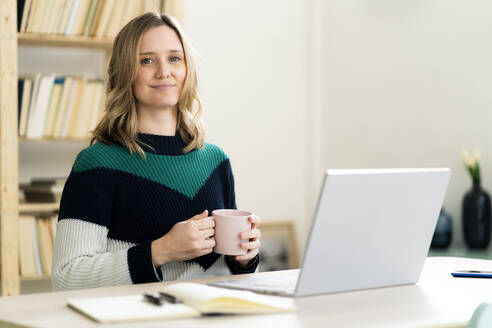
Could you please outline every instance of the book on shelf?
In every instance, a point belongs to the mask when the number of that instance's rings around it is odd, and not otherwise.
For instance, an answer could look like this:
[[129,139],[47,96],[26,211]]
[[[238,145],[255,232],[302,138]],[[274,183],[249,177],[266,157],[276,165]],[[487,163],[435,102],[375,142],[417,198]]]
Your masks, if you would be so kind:
[[72,91],[68,106],[67,106],[63,124],[61,134],[62,139],[67,137],[69,133],[69,129],[73,128],[78,115],[78,111],[81,103],[84,87],[86,83],[86,79],[85,78],[81,79],[76,79],[72,85]]
[[35,0],[37,3],[37,9],[34,14],[35,14],[35,18],[32,30],[33,33],[42,33],[43,25],[47,11],[49,2],[45,0]]
[[51,273],[51,269],[54,245],[54,241],[56,233],[57,216],[36,217],[32,216],[20,215],[18,223],[19,225],[19,235],[18,239],[19,245],[19,273],[22,278],[33,278],[43,276],[49,276]]
[[18,126],[18,130],[20,125],[21,108],[23,93],[24,89],[24,85],[25,81],[21,79],[19,79],[18,82],[18,91],[17,95],[18,97],[17,101],[18,107],[18,121],[17,119]]
[[29,183],[24,183],[19,185],[19,189],[23,192],[24,196],[26,202],[37,203],[58,203],[60,202],[66,178],[35,178]]
[[25,198],[26,202],[37,203],[59,203],[61,199],[61,195],[63,190],[64,185],[57,185],[59,184],[51,185],[26,185],[22,184],[18,187],[23,191]]
[[58,23],[60,20],[62,13],[64,7],[67,2],[66,0],[54,0],[54,4],[53,9],[48,19],[48,23],[46,26],[45,33],[53,34],[56,33]]
[[38,0],[39,4],[38,11],[37,15],[39,16],[36,27],[34,32],[37,33],[45,33],[45,25],[47,22],[47,17],[49,14],[49,9],[50,11],[53,3],[53,1],[47,0],[49,1],[43,0],[40,1]]
[[102,14],[104,10],[105,4],[106,6],[107,1],[103,0],[99,0],[96,7],[95,8],[94,15],[91,22],[90,21],[90,26],[85,30],[84,31],[84,35],[90,36],[91,35],[95,35],[95,30],[96,32]]
[[99,5],[100,4],[98,3],[103,1],[95,0],[91,0],[83,27],[82,35],[89,35],[89,32],[93,23],[94,19],[96,15],[96,10]]
[[58,16],[59,18],[56,25],[54,33],[59,34],[64,34],[65,30],[65,28],[67,25],[70,17],[72,6],[72,1],[65,0],[64,2],[63,0],[63,6],[60,10],[60,15]]
[[54,83],[51,94],[45,125],[44,126],[43,137],[50,137],[51,133],[59,107],[65,79],[64,77],[56,77]]
[[100,12],[99,20],[96,24],[97,26],[94,31],[91,35],[94,35],[100,37],[104,36],[113,10],[115,4],[115,0],[106,0],[105,3],[101,9],[101,14]]
[[65,105],[61,109],[60,117],[56,124],[57,124],[54,136],[56,138],[63,138],[66,134],[63,133],[70,122],[74,104],[74,99],[77,94],[77,91],[80,87],[80,79],[74,77],[71,79],[70,88],[66,90],[66,102],[62,105]]
[[74,0],[74,2],[72,6],[70,16],[67,27],[65,31],[65,35],[75,35],[78,28],[79,22],[81,18],[82,14],[83,13],[81,13],[84,8],[85,1],[83,0]]
[[105,323],[110,323],[157,319],[193,317],[198,317],[203,314],[259,314],[295,311],[296,307],[293,298],[262,295],[247,291],[241,291],[209,286],[203,284],[179,282],[161,288],[160,291],[177,299],[179,303],[164,302],[162,306],[146,301],[145,295],[132,295],[108,297],[72,298],[67,300],[67,306],[87,316],[96,322]]
[[66,23],[63,27],[63,34],[65,35],[69,35],[75,20],[76,12],[79,7],[79,0],[74,0],[72,1],[71,2],[71,6],[69,6],[70,9],[68,13],[68,17],[66,21]]
[[65,77],[63,89],[62,91],[60,103],[55,115],[52,129],[51,130],[48,135],[50,137],[56,138],[60,137],[66,113],[70,100],[73,95],[74,90],[73,86],[74,78],[70,76]]
[[114,0],[115,2],[114,6],[113,7],[113,12],[110,17],[109,21],[104,34],[106,36],[111,36],[116,35],[117,31],[118,31],[122,21],[125,7],[127,6],[123,5],[122,0]]
[[143,6],[143,12],[155,12],[153,11],[163,12],[163,5],[165,1],[157,0],[145,0]]
[[105,98],[104,100],[105,91],[104,88],[104,84],[100,83],[95,83],[95,89],[93,101],[91,104],[91,116],[90,121],[88,121],[89,126],[89,130],[95,129],[99,122],[103,118],[104,110],[103,112]]
[[99,120],[102,106],[101,102],[102,90],[103,92],[102,84],[97,80],[88,80],[84,86],[83,95],[89,94],[93,97],[88,97],[84,96],[78,108],[78,111],[74,114],[75,120],[69,129],[68,137],[75,138],[82,138],[87,137],[87,132],[95,128]]
[[40,277],[43,273],[41,262],[39,246],[39,242],[38,235],[36,218],[34,216],[33,227],[33,242],[34,248],[35,260],[34,264],[36,269],[36,275]]
[[30,9],[30,4],[32,0],[17,0],[17,30],[18,32],[25,31],[25,28]]
[[27,90],[23,91],[22,105],[20,106],[21,110],[19,126],[19,136],[25,136],[27,129],[29,117],[29,113],[34,106],[37,99],[38,93],[41,76],[40,72],[36,74],[32,74],[21,77],[24,81],[24,88],[28,87],[30,89],[29,92]]
[[104,103],[104,82],[99,79],[90,79],[66,76],[42,75],[38,73],[21,77],[19,81],[19,92],[22,96],[19,105],[19,136],[36,139],[47,138],[58,138],[65,137],[82,139],[88,137],[90,131],[95,128],[101,116]]
[[19,216],[18,225],[19,223],[19,235],[18,239],[19,245],[19,269],[21,277],[32,277],[37,276],[41,273],[37,271],[36,262],[36,256],[38,256],[35,252],[37,248],[34,244],[35,238],[35,234],[37,234],[36,224],[34,216]]
[[52,89],[55,77],[53,73],[48,75],[42,75],[39,84],[38,93],[34,105],[30,107],[27,130],[26,131],[26,137],[36,139],[42,138],[45,121]]
[[30,182],[32,186],[43,185],[64,185],[67,179],[67,177],[33,177]]
[[160,11],[167,6],[165,0],[134,0],[130,1],[122,0],[18,0],[17,4],[18,22],[17,27],[19,32],[38,33],[69,35],[101,36],[114,37],[121,27],[134,17],[149,11]]
[[[143,5],[138,1],[131,1],[133,2],[129,2],[125,9],[124,16],[121,23],[119,29],[118,27],[118,31],[127,23],[133,19],[135,17],[144,12],[140,10],[144,9],[141,6]],[[116,35],[117,31],[115,34]]]
[[58,0],[46,0],[45,3],[40,25],[38,32],[41,33],[51,33],[51,29],[52,21],[56,19],[54,16],[56,7],[58,2],[62,2]]
[[75,9],[75,15],[74,20],[69,33],[71,35],[80,35],[80,30],[81,30],[87,13],[88,7],[89,3],[90,5],[90,0],[79,0],[78,5]]
[[28,20],[25,27],[25,32],[34,32],[33,30],[35,25],[36,25],[38,19],[39,5],[40,0],[32,0],[30,3],[30,12]]
[[84,35],[84,33],[85,25],[88,24],[88,21],[92,4],[98,0],[85,0],[85,4],[82,13],[82,18],[81,20],[76,34],[79,35]]
[[51,269],[53,253],[54,244],[54,240],[52,235],[51,218],[49,217],[40,217],[36,219],[38,239],[39,249],[39,254],[41,265],[42,271],[44,275],[51,275]]
[[28,77],[25,78],[20,80],[24,82],[22,84],[22,97],[18,106],[20,111],[19,120],[19,135],[24,136],[27,124],[27,120],[29,105],[30,100],[32,96],[32,89],[33,79]]
[[52,217],[51,215],[50,222],[51,234],[53,242],[53,246],[54,246],[54,242],[56,237],[57,225],[58,221],[58,217],[57,215],[53,215]]

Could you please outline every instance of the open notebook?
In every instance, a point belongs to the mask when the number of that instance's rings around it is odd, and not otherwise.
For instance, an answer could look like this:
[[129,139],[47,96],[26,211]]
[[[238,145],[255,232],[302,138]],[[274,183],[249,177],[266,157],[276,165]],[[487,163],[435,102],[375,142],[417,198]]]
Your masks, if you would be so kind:
[[240,291],[208,286],[195,283],[175,283],[158,290],[176,297],[183,302],[177,304],[165,303],[160,306],[145,301],[143,295],[133,295],[106,297],[82,298],[67,299],[68,306],[96,321],[101,323],[122,322],[171,318],[197,317],[203,314],[219,313],[228,314],[248,314],[263,313],[284,312],[296,310],[295,302],[290,298],[262,295],[247,291]]

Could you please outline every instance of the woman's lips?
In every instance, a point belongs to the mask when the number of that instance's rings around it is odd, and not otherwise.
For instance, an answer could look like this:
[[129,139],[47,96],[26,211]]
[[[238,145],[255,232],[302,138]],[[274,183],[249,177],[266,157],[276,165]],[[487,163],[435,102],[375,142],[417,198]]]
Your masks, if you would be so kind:
[[164,90],[167,89],[169,89],[175,86],[174,84],[163,84],[161,85],[157,85],[151,86],[152,88]]

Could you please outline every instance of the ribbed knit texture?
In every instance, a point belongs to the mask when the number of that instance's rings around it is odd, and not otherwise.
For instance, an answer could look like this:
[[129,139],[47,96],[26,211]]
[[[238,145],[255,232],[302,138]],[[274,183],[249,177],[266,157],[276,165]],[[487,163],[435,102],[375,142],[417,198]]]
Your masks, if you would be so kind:
[[[74,172],[81,172],[101,167],[118,170],[162,184],[183,194],[189,198],[193,198],[202,187],[218,165],[227,159],[226,155],[217,147],[209,144],[202,150],[189,153],[185,155],[177,156],[167,156],[147,154],[146,163],[142,166],[142,160],[138,155],[130,156],[125,148],[106,145],[102,143],[98,143],[86,151],[88,156],[79,156],[74,165]],[[193,175],[182,174],[186,172],[193,172]],[[162,169],[165,166],[166,170]]]
[[[236,208],[233,176],[228,156],[217,146],[206,144],[204,148],[183,155],[182,149],[185,145],[179,137],[139,134],[139,140],[144,142],[145,160],[137,154],[130,154],[125,147],[98,143],[85,149],[78,155],[64,189],[60,206],[59,221],[53,264],[53,285],[55,289],[66,289],[130,283],[140,283],[164,280],[200,277],[211,273],[222,274],[229,272],[238,273],[255,272],[258,261],[243,269],[213,253],[184,262],[168,263],[157,269],[152,264],[150,246],[152,241],[166,234],[176,223],[190,218],[206,209],[211,213],[215,209]],[[115,243],[120,246],[109,249]]]

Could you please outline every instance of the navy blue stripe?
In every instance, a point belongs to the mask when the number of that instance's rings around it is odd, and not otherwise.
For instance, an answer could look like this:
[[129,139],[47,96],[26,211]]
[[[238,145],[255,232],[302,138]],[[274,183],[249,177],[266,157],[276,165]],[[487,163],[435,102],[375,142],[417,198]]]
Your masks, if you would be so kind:
[[[138,244],[159,238],[167,233],[177,223],[190,218],[206,209],[211,213],[214,209],[235,208],[234,192],[229,183],[225,183],[224,177],[230,174],[230,163],[227,159],[212,173],[206,183],[192,200],[178,192],[156,182],[121,171],[101,168],[76,173],[72,173],[65,186],[62,198],[59,216],[60,220],[74,218],[101,225],[109,228],[108,237],[117,240]],[[207,269],[218,259],[219,255],[213,253],[190,260]]]
[[130,274],[133,283],[138,284],[136,283],[158,282],[155,272],[157,271],[162,280],[162,274],[159,269],[155,271],[151,256],[151,241],[147,241],[136,246],[132,247],[128,250],[128,262]]

